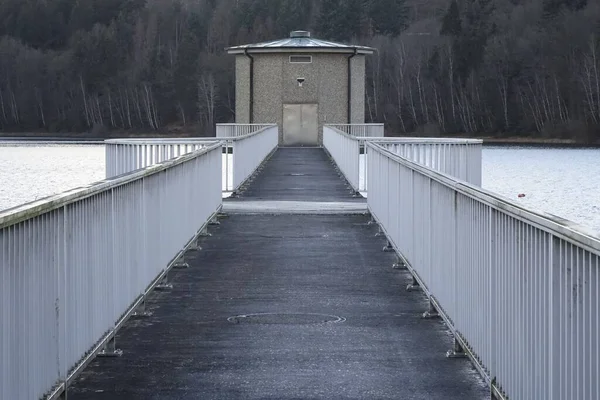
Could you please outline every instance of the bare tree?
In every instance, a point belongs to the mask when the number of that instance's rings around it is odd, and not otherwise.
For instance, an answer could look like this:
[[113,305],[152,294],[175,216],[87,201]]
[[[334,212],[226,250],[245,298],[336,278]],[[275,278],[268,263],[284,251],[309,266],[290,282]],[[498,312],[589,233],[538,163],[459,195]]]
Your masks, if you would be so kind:
[[210,132],[211,132],[216,121],[215,116],[217,96],[218,97],[217,87],[212,73],[209,73],[201,75],[198,81],[198,107],[201,118],[202,118],[204,127]]

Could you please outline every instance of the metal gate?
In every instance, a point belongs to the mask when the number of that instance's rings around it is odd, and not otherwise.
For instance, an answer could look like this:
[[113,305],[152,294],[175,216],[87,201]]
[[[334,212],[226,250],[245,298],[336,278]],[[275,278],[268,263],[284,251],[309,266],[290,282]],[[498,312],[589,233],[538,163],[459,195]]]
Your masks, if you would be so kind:
[[318,146],[318,121],[317,104],[283,104],[283,146]]

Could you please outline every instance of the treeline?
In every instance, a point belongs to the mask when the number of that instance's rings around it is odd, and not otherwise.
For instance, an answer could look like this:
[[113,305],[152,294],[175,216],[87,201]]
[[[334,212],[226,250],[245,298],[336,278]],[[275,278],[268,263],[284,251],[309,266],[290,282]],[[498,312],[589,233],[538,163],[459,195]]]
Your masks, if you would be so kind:
[[536,136],[590,141],[600,138],[600,3],[589,0],[78,0],[0,0],[0,131],[92,132],[97,135],[109,130],[140,132],[183,132],[211,135],[214,123],[234,121],[234,60],[222,50],[227,46],[286,37],[291,30],[308,29],[319,38],[351,42],[377,47],[379,52],[368,60],[366,115],[368,121],[385,122],[390,132],[401,133]]

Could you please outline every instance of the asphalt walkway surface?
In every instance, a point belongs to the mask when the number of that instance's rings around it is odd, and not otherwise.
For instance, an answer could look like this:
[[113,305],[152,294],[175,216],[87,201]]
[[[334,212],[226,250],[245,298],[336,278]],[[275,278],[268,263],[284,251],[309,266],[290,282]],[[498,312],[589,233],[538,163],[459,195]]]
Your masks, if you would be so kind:
[[326,202],[366,202],[366,199],[353,197],[352,192],[346,181],[340,178],[325,151],[319,148],[284,148],[277,150],[270,159],[266,162],[262,171],[253,181],[246,190],[241,193],[238,199],[228,199],[228,201],[263,200]]
[[[221,225],[210,229],[213,236],[202,239],[202,250],[189,252],[186,258],[192,268],[173,272],[173,290],[152,293],[146,306],[154,315],[145,319],[130,320],[118,334],[117,344],[124,352],[120,358],[99,358],[92,362],[69,389],[68,400],[157,399],[478,399],[490,398],[485,386],[467,359],[447,359],[444,354],[452,345],[451,336],[440,320],[423,320],[420,315],[427,309],[427,300],[421,292],[404,290],[410,279],[409,273],[392,269],[393,255],[382,251],[386,239],[375,236],[378,228],[367,224],[369,217],[364,215],[230,214],[221,219]],[[334,182],[326,175],[325,195],[319,195],[318,176],[309,183],[317,201],[354,201],[342,182]],[[272,186],[260,175],[248,189],[253,199],[292,200],[284,185]],[[279,149],[262,173],[286,170],[280,165],[286,152]],[[295,152],[294,161],[300,163],[301,153]]]

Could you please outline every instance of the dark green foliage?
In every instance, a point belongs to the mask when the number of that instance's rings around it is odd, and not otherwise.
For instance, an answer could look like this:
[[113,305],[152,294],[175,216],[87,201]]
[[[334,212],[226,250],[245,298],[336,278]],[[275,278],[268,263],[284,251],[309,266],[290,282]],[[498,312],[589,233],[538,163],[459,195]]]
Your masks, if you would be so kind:
[[456,37],[461,34],[462,30],[462,26],[458,4],[456,0],[452,0],[449,8],[442,21],[442,24],[440,32],[441,35],[445,35],[452,36]]
[[234,59],[224,53],[225,46],[285,38],[291,30],[309,29],[315,37],[377,47],[379,52],[367,59],[366,121],[384,122],[392,132],[420,132],[426,134],[482,133],[535,134],[553,137],[596,138],[600,119],[600,4],[587,0],[445,0],[424,2],[415,0],[0,0],[0,131],[42,130],[71,132],[121,130],[147,131],[154,130],[210,134],[215,122],[232,122],[235,116]]
[[317,31],[321,37],[332,40],[347,40],[348,36],[346,31],[344,17],[342,10],[345,6],[343,0],[322,0],[320,13],[317,24]]
[[280,0],[278,10],[276,17],[276,24],[279,36],[284,37],[294,30],[306,30],[310,28],[312,7],[311,2],[307,0],[303,1],[299,0]]
[[368,14],[372,21],[374,33],[381,35],[388,35],[394,37],[400,34],[408,25],[406,4],[405,6],[405,0],[370,0]]
[[543,8],[546,16],[552,17],[562,12],[576,11],[584,8],[587,4],[589,0],[543,0]]

